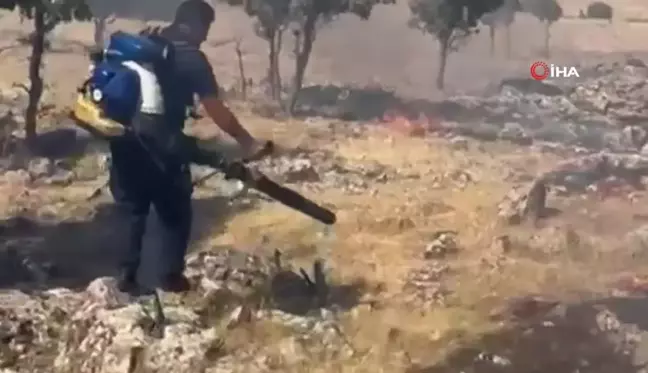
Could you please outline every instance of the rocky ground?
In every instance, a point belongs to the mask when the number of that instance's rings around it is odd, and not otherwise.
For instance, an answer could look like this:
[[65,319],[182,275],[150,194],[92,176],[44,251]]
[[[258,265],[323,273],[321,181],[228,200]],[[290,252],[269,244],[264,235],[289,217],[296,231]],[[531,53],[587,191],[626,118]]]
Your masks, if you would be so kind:
[[[642,372],[648,360],[646,311],[648,219],[646,184],[648,173],[648,109],[646,105],[648,68],[641,59],[627,58],[614,63],[580,67],[580,80],[538,82],[522,78],[505,79],[479,95],[451,97],[437,102],[402,99],[380,87],[361,90],[333,86],[308,88],[300,104],[303,119],[277,119],[259,116],[259,105],[233,104],[257,135],[278,141],[279,153],[255,165],[275,179],[338,211],[339,223],[329,230],[253,191],[241,191],[238,185],[215,177],[201,182],[196,189],[194,246],[186,270],[195,287],[187,295],[156,294],[128,297],[117,292],[111,279],[121,232],[105,191],[107,157],[104,146],[67,124],[53,88],[48,90],[41,106],[42,121],[59,124],[40,133],[35,153],[28,157],[21,143],[22,110],[27,96],[21,84],[0,87],[0,112],[2,156],[0,180],[0,373],[100,372],[105,373],[162,372],[519,372]],[[154,229],[148,240],[143,282],[154,276],[157,241]],[[214,133],[200,121],[191,130],[206,138]],[[196,181],[210,170],[195,168]]]

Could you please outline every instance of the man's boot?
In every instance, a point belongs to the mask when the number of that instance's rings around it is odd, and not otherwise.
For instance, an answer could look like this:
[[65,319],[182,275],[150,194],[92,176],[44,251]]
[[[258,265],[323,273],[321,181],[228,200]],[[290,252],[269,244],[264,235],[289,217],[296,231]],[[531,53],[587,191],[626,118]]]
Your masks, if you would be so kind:
[[163,277],[160,285],[160,289],[166,292],[170,292],[177,293],[186,292],[191,290],[191,285],[188,279],[181,273],[179,274],[173,274],[167,275]]
[[138,290],[139,286],[137,280],[137,272],[138,271],[126,268],[121,270],[117,277],[117,286],[120,291],[126,293],[134,293]]

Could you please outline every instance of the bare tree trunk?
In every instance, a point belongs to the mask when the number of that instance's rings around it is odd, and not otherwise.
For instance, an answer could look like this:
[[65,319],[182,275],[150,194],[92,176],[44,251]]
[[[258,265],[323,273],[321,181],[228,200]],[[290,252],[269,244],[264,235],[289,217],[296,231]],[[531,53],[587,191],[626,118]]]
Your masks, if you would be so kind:
[[494,57],[495,51],[495,26],[491,25],[489,27],[490,47],[490,55]]
[[551,22],[547,21],[546,21],[544,25],[544,49],[543,53],[545,57],[549,57],[550,55],[550,28],[552,24]]
[[242,99],[245,100],[247,99],[247,78],[245,72],[243,61],[243,55],[241,47],[241,41],[237,41],[235,46],[235,50],[237,57],[238,61],[238,65],[241,83],[240,87]]
[[507,58],[511,58],[512,54],[511,47],[511,26],[510,24],[506,26],[505,35],[506,41],[505,39],[506,47],[506,56]]
[[98,49],[103,49],[104,44],[104,40],[106,29],[106,25],[107,17],[98,17],[93,19],[94,25],[94,41],[95,47],[100,48]]
[[244,11],[248,14],[251,12],[252,8],[252,2],[248,0],[243,0],[243,7]]
[[275,56],[275,81],[277,89],[277,97],[280,101],[281,95],[283,88],[283,84],[281,75],[280,64],[280,58],[283,45],[283,30],[278,30],[275,37],[276,41]]
[[273,100],[277,100],[276,89],[276,82],[275,80],[276,76],[275,72],[276,66],[275,67],[276,59],[276,39],[275,41],[276,34],[276,30],[269,30],[267,36],[267,38],[269,45],[267,78],[270,88],[271,96]]
[[270,50],[269,57],[268,80],[271,86],[271,94],[273,99],[280,103],[281,99],[282,85],[280,70],[280,56],[282,45],[282,40],[283,32],[280,30],[274,30],[269,34]]
[[445,85],[444,86],[446,68],[449,49],[449,45],[450,39],[449,37],[443,37],[439,39],[440,50],[439,53],[439,68],[436,80],[436,88],[443,90]]
[[32,144],[38,132],[36,132],[38,108],[43,91],[43,81],[40,72],[43,60],[45,37],[45,17],[43,7],[36,5],[33,21],[35,30],[32,40],[32,53],[29,62],[29,75],[30,83],[28,104],[25,116],[25,128],[27,144]]
[[273,100],[280,101],[281,95],[281,89],[279,79],[279,61],[278,57],[279,53],[277,39],[276,33],[272,41],[272,46],[273,52],[270,57],[271,60],[270,63],[269,77],[271,82],[272,96]]
[[301,48],[297,47],[296,66],[292,89],[288,107],[288,112],[292,115],[295,109],[300,91],[303,85],[303,81],[306,69],[312,50],[315,37],[315,28],[318,14],[315,10],[311,10],[307,15],[304,25],[303,31],[303,35],[301,35]]

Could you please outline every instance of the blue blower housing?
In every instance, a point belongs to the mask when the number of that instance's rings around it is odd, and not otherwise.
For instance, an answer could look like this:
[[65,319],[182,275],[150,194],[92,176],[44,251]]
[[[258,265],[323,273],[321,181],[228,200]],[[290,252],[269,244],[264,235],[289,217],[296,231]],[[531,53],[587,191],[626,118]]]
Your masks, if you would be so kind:
[[128,126],[139,109],[140,97],[141,92],[139,75],[134,71],[123,65],[124,62],[131,61],[143,65],[161,66],[168,60],[168,47],[146,36],[135,35],[119,31],[112,34],[107,47],[100,62],[96,64],[89,80],[87,88],[93,101],[100,106],[106,117]]
[[120,31],[117,31],[110,36],[109,42],[104,54],[106,60],[117,61],[121,62],[128,61],[133,61],[139,63],[156,64],[165,62],[168,56],[168,46],[157,42],[148,36],[131,34]]

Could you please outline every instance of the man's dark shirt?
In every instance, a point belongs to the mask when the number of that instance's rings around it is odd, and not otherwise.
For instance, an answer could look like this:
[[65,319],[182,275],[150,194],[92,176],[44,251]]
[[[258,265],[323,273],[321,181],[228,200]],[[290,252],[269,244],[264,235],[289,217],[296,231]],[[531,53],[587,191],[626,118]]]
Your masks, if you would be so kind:
[[[184,122],[186,114],[186,108],[193,105],[194,94],[201,98],[218,95],[219,89],[211,66],[205,55],[196,45],[192,45],[187,35],[182,31],[172,26],[162,30],[160,34],[164,39],[172,43],[175,55],[173,65],[175,69],[174,77],[176,81],[172,86],[170,109],[174,114],[168,113],[167,117],[172,121]],[[182,110],[182,116],[177,111]]]
[[137,169],[154,167],[159,168],[176,169],[178,164],[186,163],[186,159],[180,159],[176,156],[181,152],[178,138],[182,132],[187,113],[187,108],[194,104],[194,94],[201,98],[218,95],[219,88],[209,61],[199,47],[191,44],[184,33],[171,26],[159,33],[162,37],[173,45],[174,60],[172,64],[173,71],[169,81],[163,84],[165,107],[165,112],[164,116],[141,114],[137,115],[134,121],[133,126],[140,135],[117,140],[111,144],[113,165],[123,169],[127,168],[132,170],[129,177],[136,177],[135,174],[141,174]]

